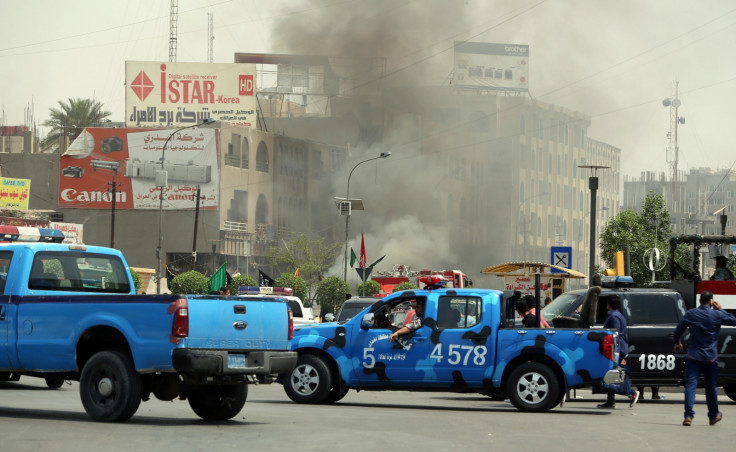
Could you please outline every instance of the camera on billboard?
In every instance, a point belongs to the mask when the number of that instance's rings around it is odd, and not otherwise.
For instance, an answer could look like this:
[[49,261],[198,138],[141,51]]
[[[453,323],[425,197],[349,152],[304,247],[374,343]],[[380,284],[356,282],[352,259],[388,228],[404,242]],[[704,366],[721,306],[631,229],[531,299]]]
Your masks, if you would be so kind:
[[117,136],[113,136],[102,140],[100,147],[101,152],[106,154],[115,151],[121,151],[123,147],[122,140]]

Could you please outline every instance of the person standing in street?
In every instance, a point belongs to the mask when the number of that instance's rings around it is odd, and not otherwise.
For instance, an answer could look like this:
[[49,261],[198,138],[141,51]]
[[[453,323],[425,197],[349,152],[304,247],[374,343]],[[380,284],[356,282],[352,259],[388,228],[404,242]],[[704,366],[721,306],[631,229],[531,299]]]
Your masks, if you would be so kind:
[[685,330],[689,328],[690,336],[685,365],[685,406],[683,426],[691,426],[695,412],[693,408],[698,381],[701,374],[704,378],[705,392],[708,409],[709,424],[714,425],[722,419],[722,413],[718,410],[717,390],[718,368],[718,353],[717,349],[719,332],[722,325],[736,325],[736,318],[731,314],[721,310],[720,304],[713,299],[712,291],[704,290],[700,296],[700,305],[696,308],[688,311],[675,329],[674,336],[674,351],[679,354],[684,348],[680,341]]
[[598,408],[615,408],[615,394],[624,395],[629,398],[629,405],[631,409],[637,403],[640,392],[632,389],[629,370],[626,360],[628,352],[628,345],[627,322],[620,310],[620,299],[616,297],[606,299],[607,315],[603,327],[607,329],[612,329],[618,331],[619,343],[619,364],[625,369],[625,378],[623,383],[619,384],[612,384],[602,383],[598,386],[594,386],[591,391],[595,394],[607,393],[607,399],[605,403],[597,404]]

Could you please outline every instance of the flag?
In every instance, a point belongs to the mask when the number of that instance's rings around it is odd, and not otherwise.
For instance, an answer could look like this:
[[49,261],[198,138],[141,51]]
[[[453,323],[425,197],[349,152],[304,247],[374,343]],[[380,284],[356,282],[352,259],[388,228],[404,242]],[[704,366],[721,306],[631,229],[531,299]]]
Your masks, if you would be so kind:
[[227,278],[226,263],[223,263],[215,273],[209,278],[210,284],[210,291],[219,291],[222,287],[227,285]]
[[377,263],[378,264],[381,261],[387,256],[385,255],[383,256],[369,266],[371,267],[375,267]]
[[359,260],[359,268],[364,268],[366,265],[366,256],[364,238],[363,234],[361,234],[362,239],[361,240],[361,248]]
[[357,257],[353,249],[351,247],[351,252],[350,267],[352,268],[354,265],[357,259]]
[[273,287],[274,280],[259,269],[259,286],[262,287]]
[[295,277],[299,277],[299,268],[297,268],[295,272]]

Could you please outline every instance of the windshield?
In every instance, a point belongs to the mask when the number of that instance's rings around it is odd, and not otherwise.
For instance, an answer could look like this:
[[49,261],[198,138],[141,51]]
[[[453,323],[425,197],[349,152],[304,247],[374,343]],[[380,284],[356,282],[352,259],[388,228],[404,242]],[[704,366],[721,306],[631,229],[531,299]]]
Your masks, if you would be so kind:
[[371,306],[373,303],[368,302],[366,303],[356,303],[344,304],[341,309],[338,315],[337,321],[342,322],[346,321],[352,318],[358,314],[362,311],[367,307]]
[[547,322],[551,322],[555,317],[564,316],[574,316],[579,310],[584,298],[581,294],[567,293],[563,293],[552,301],[549,305],[545,306],[541,311],[544,318]]

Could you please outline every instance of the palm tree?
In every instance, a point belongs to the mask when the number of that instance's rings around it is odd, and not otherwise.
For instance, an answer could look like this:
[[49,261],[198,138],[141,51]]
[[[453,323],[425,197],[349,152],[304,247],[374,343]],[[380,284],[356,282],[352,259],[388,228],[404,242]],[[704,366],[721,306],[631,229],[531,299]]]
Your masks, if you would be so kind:
[[98,124],[101,121],[111,115],[111,112],[102,110],[102,103],[91,99],[70,98],[67,105],[62,101],[58,101],[60,109],[50,108],[50,118],[41,125],[53,128],[49,133],[42,141],[42,147],[47,148],[56,143],[63,136],[68,136],[71,143],[86,127]]

